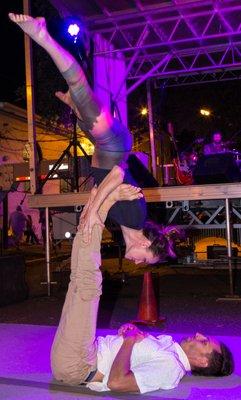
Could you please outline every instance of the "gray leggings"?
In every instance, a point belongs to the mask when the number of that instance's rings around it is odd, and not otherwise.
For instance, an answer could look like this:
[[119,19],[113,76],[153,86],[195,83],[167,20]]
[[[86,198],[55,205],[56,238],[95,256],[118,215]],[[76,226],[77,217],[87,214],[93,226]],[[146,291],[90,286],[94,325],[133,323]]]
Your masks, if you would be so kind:
[[107,129],[101,133],[95,134],[93,128],[96,122],[98,126],[97,118],[101,115],[102,108],[100,103],[89,86],[82,70],[76,61],[72,65],[63,75],[69,87],[71,97],[75,105],[78,109],[81,115],[82,119],[78,121],[78,125],[86,134],[89,139],[95,146],[95,151],[93,156],[92,165],[99,168],[110,169],[115,165],[123,161],[125,161],[132,147],[132,136],[128,129],[119,121],[115,118],[111,119]]

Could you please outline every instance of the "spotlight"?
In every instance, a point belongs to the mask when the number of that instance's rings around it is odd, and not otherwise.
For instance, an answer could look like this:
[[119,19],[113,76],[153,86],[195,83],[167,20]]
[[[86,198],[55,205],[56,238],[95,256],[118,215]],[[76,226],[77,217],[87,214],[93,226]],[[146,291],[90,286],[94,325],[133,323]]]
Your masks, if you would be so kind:
[[70,35],[71,36],[77,36],[80,30],[80,28],[76,23],[74,24],[70,24],[68,28],[68,32]]
[[85,28],[83,22],[78,18],[73,17],[70,17],[66,18],[64,23],[65,25],[65,32],[68,33],[70,40],[72,40],[75,44],[81,35],[82,37],[85,30]]

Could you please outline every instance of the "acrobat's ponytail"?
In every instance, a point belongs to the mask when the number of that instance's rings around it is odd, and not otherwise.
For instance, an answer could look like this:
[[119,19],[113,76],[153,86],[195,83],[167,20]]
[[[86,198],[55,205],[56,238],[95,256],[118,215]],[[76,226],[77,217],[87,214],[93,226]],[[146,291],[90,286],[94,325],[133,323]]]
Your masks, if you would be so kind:
[[168,259],[169,258],[176,258],[175,246],[177,240],[183,237],[183,232],[175,226],[170,226],[164,227],[152,221],[146,221],[143,231],[144,235],[152,242],[149,248],[152,251],[153,255],[158,257],[160,262]]

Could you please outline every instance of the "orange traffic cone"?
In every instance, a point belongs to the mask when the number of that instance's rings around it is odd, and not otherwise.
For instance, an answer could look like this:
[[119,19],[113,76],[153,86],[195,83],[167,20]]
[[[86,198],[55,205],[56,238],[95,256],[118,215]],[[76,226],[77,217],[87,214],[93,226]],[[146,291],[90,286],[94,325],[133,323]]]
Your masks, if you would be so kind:
[[151,272],[144,272],[142,291],[137,319],[132,323],[140,324],[153,325],[157,325],[165,321],[165,317],[158,317],[157,304],[153,287],[152,276]]

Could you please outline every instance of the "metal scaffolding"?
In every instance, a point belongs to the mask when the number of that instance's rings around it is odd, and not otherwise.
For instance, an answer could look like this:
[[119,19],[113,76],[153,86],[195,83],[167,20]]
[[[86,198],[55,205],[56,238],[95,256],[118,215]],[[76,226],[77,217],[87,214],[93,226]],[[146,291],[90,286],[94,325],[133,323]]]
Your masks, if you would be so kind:
[[[85,2],[80,3],[75,0],[52,0],[53,4],[64,14],[68,11],[84,17],[92,35],[98,33],[104,36],[110,46],[105,50],[96,48],[95,55],[109,55],[122,51],[128,63],[126,79],[133,81],[132,86],[148,78],[158,78],[164,79],[172,77],[176,79],[180,76],[203,74],[212,72],[214,76],[227,70],[234,70],[241,69],[241,4],[239,0],[224,0],[220,1],[206,0],[187,1],[189,0],[159,1],[140,0],[108,2],[104,0],[92,1],[91,5]],[[235,79],[235,75],[229,75],[229,79]]]

